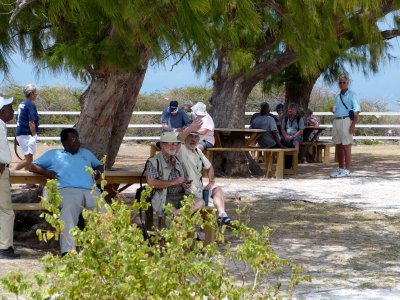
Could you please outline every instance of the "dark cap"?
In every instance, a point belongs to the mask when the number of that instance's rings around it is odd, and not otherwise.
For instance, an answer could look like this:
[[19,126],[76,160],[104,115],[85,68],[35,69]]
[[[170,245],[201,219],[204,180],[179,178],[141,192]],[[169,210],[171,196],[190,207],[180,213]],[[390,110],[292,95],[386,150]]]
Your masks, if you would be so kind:
[[279,110],[283,110],[284,109],[284,105],[281,103],[280,103],[276,105],[276,111]]
[[178,101],[174,100],[170,102],[170,106],[169,107],[170,113],[174,113],[178,111],[178,105],[179,107]]

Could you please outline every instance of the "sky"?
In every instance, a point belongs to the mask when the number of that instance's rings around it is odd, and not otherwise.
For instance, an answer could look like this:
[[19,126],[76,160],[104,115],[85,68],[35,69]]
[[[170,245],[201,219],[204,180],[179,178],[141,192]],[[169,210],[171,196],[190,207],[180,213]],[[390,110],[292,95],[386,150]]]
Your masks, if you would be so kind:
[[[384,63],[380,65],[380,71],[376,74],[371,74],[366,77],[360,71],[354,70],[349,70],[351,81],[350,87],[358,96],[362,100],[366,100],[379,101],[387,104],[387,107],[392,111],[400,111],[400,38],[390,40],[392,47],[390,53],[397,58],[389,62]],[[157,67],[151,66],[148,70],[140,93],[163,92],[171,89],[192,86],[211,86],[212,83],[208,80],[207,74],[196,75],[191,67],[189,62],[184,62],[174,67],[171,72],[171,67],[174,61],[168,61],[165,67]],[[23,61],[20,56],[15,55],[12,58],[11,70],[9,79],[0,78],[0,88],[11,81],[21,85],[29,83],[34,83],[39,86],[62,86],[85,89],[84,86],[80,81],[76,80],[70,75],[64,73],[55,75],[46,71],[41,71],[39,75],[35,73],[33,65]],[[317,86],[335,92],[339,91],[337,85],[330,86],[325,83],[321,79],[317,81]]]

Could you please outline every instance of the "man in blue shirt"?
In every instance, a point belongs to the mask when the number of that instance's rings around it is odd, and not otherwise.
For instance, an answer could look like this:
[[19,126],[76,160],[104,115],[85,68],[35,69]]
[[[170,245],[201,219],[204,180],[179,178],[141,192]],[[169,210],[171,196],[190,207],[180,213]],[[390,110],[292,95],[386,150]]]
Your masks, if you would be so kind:
[[[62,198],[60,219],[65,222],[63,232],[60,238],[61,253],[63,255],[69,251],[75,250],[75,242],[70,234],[70,230],[77,225],[80,213],[84,207],[88,209],[96,209],[97,205],[91,191],[95,180],[99,178],[103,169],[103,165],[89,150],[80,147],[79,137],[77,131],[72,128],[63,129],[60,135],[62,144],[65,149],[53,149],[46,152],[40,157],[36,159],[30,167],[30,171],[44,175],[52,179],[57,179],[59,182],[59,191]],[[86,171],[86,166],[95,169],[94,178]]]
[[161,121],[162,127],[162,131],[170,131],[175,130],[180,132],[181,131],[190,124],[190,121],[187,115],[184,110],[180,109],[177,100],[176,102],[175,100],[170,102],[170,106],[165,109],[162,113]]
[[36,151],[37,134],[39,131],[39,116],[34,102],[37,98],[37,90],[36,86],[32,84],[29,84],[24,87],[23,91],[26,99],[21,102],[18,107],[17,117],[16,138],[23,154],[24,154],[24,159],[14,168],[17,170],[24,168],[29,170],[29,165],[31,164]]
[[[330,177],[335,178],[352,176],[350,170],[352,165],[351,160],[351,146],[353,142],[353,135],[355,132],[355,126],[358,120],[360,110],[360,106],[357,98],[354,92],[348,89],[349,85],[349,79],[346,75],[339,78],[339,84],[340,92],[335,99],[335,105],[332,109],[334,117],[332,132],[332,139],[336,146],[336,150],[339,166],[337,170],[330,174]],[[354,111],[354,117],[352,121],[350,118],[349,111]]]

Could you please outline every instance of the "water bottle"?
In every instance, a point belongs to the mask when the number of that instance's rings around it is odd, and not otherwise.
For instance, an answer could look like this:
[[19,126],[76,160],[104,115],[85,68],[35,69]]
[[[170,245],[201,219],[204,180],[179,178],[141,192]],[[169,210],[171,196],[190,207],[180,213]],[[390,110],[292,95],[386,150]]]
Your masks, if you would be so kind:
[[202,192],[202,196],[205,203],[206,208],[208,206],[209,198],[209,190],[204,189]]

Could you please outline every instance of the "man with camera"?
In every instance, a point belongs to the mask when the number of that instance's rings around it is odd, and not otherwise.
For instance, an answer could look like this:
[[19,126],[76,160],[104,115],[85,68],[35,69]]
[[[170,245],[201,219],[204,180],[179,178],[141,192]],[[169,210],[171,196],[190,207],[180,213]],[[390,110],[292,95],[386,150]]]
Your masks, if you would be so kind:
[[335,103],[332,109],[334,116],[332,134],[332,139],[336,146],[336,150],[339,166],[337,170],[330,174],[330,177],[334,178],[347,177],[351,176],[350,170],[352,166],[351,159],[351,146],[353,142],[353,135],[356,131],[355,126],[358,120],[360,110],[360,106],[357,98],[354,92],[349,89],[349,77],[342,75],[344,76],[340,76],[338,84],[339,84],[340,92],[335,98]]
[[[170,203],[172,206],[172,212],[174,216],[180,216],[180,211],[181,203],[184,197],[188,192],[191,187],[191,182],[186,175],[184,168],[181,162],[176,156],[177,151],[180,143],[175,132],[167,132],[162,133],[156,145],[162,150],[147,160],[146,165],[147,183],[154,188],[154,194],[152,198],[152,207],[160,217],[164,218],[164,209],[166,204]],[[205,205],[204,201],[200,198],[196,198],[192,210],[196,211],[204,207]]]

